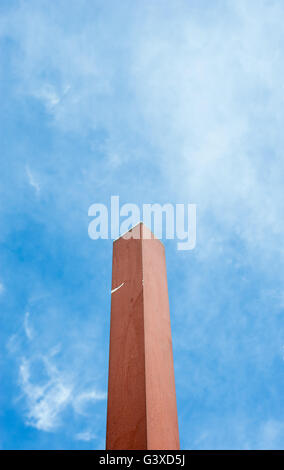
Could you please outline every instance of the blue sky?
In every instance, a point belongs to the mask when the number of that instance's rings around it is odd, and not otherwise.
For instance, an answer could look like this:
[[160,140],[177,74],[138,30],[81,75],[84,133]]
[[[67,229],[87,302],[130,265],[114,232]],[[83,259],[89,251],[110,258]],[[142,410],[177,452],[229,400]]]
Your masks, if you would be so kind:
[[112,240],[93,241],[88,238],[88,207],[95,202],[108,204],[111,195],[119,195],[122,203],[197,203],[197,243],[195,251],[177,252],[176,241],[165,241],[168,275],[181,446],[187,449],[283,449],[284,435],[283,379],[284,355],[284,252],[283,248],[284,106],[284,5],[282,0],[184,0],[148,2],[144,0],[0,0],[0,156],[1,160],[0,253],[0,301],[1,307],[0,352],[1,387],[0,396],[0,449],[103,449],[105,438]]

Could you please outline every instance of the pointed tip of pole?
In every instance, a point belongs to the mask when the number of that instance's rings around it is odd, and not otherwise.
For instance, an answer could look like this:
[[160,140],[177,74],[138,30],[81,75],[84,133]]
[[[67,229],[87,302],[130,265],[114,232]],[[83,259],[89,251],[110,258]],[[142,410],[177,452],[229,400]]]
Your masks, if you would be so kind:
[[143,221],[140,221],[126,232],[121,235],[115,240],[113,241],[115,242],[123,238],[124,239],[153,239],[161,241],[155,236],[149,228],[145,225]]

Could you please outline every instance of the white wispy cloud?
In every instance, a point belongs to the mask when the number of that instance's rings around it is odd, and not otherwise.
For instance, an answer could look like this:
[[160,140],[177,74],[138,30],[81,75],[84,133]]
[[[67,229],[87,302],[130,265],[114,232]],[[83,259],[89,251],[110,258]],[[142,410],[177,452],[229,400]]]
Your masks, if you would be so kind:
[[[86,425],[89,421],[87,413],[88,407],[106,399],[106,394],[99,391],[81,381],[82,376],[74,371],[65,362],[61,363],[58,357],[62,351],[62,344],[57,344],[46,351],[41,343],[42,337],[42,331],[35,335],[30,320],[30,312],[26,312],[23,323],[24,332],[29,341],[29,349],[27,350],[26,344],[22,342],[20,334],[14,334],[7,343],[8,349],[19,364],[19,382],[26,424],[42,431],[53,432],[61,426],[64,413],[68,408],[75,415],[85,416]],[[90,440],[95,434],[90,428],[88,432],[91,438],[87,439],[87,431],[80,436],[79,440]]]
[[53,86],[49,84],[44,84],[41,89],[35,92],[35,96],[39,99],[44,101],[49,109],[51,109],[55,106],[60,102],[60,98],[58,94],[56,92]]
[[48,111],[55,114],[55,107],[61,103],[64,98],[68,93],[71,87],[71,86],[67,84],[63,87],[62,91],[56,89],[54,85],[47,83],[43,83],[39,88],[35,89],[32,93],[34,97],[44,102],[45,105]]
[[86,431],[79,433],[76,434],[75,439],[87,442],[94,440],[96,437],[96,435],[90,431],[86,430],[88,431]]
[[90,390],[82,393],[75,397],[73,403],[74,408],[77,413],[84,414],[86,413],[86,409],[89,404],[93,402],[94,403],[101,400],[106,400],[107,396],[106,393],[101,393],[95,390]]
[[29,320],[30,316],[30,312],[26,312],[24,320],[24,327],[26,335],[29,340],[32,340],[33,336],[33,330]]
[[40,185],[38,181],[36,179],[34,175],[30,169],[30,168],[27,164],[26,167],[26,173],[28,180],[29,184],[35,189],[36,193],[39,193],[40,191]]
[[20,367],[20,382],[27,404],[27,424],[44,431],[52,431],[58,426],[60,414],[70,402],[72,394],[72,386],[64,381],[54,366],[50,367],[45,357],[43,360],[43,365],[47,366],[49,378],[43,385],[31,381],[30,366],[30,360],[23,358]]
[[[62,414],[68,406],[76,413],[84,415],[85,409],[90,403],[94,403],[101,400],[105,400],[106,394],[94,390],[90,391],[81,392],[73,377],[73,379],[65,377],[63,371],[59,372],[55,364],[50,360],[50,356],[44,356],[40,357],[36,356],[29,359],[23,358],[19,367],[20,377],[20,383],[26,404],[27,409],[26,414],[27,420],[27,424],[43,431],[54,431],[61,423]],[[42,382],[37,376],[31,377],[31,369],[35,360],[40,362],[48,377]],[[90,440],[85,438],[81,440]]]
[[[28,8],[21,8],[14,13],[11,32],[20,42],[24,51],[19,60],[24,94],[36,96],[52,110],[55,124],[61,129],[75,130],[83,133],[102,124],[112,136],[117,135],[114,145],[118,146],[122,139],[124,128],[142,135],[145,141],[151,141],[159,150],[156,163],[173,187],[177,198],[190,200],[198,204],[200,214],[210,211],[222,229],[223,237],[236,232],[248,244],[274,251],[272,240],[283,232],[283,202],[279,167],[283,168],[282,150],[283,146],[282,127],[283,118],[282,55],[281,43],[283,36],[281,21],[283,6],[279,1],[270,6],[265,2],[248,1],[222,2],[223,15],[219,15],[214,5],[206,2],[206,13],[203,17],[183,0],[175,8],[168,2],[162,19],[160,15],[162,5],[160,1],[147,8],[142,3],[134,7],[141,13],[142,22],[133,21],[125,26],[117,54],[108,59],[104,51],[111,47],[99,36],[93,48],[94,25],[97,21],[96,14],[84,24],[84,29],[76,33],[66,31],[64,27],[64,9],[52,5],[49,17],[33,1],[34,15],[30,16]],[[123,90],[126,97],[131,93],[131,100],[123,99],[116,72],[118,64],[122,74],[128,77]],[[42,78],[47,68],[56,72],[57,82],[50,83]],[[207,238],[211,227],[203,217],[201,237]],[[110,164],[119,167],[121,159],[111,150]],[[28,169],[29,182],[38,193],[40,186]],[[116,109],[120,116],[119,131],[113,119]],[[126,2],[122,10],[133,14],[130,2]],[[117,22],[107,24],[109,29],[118,27],[122,18],[118,17]],[[111,95],[112,111],[108,112],[105,104]],[[168,33],[172,24],[179,26],[174,35]],[[120,60],[125,47],[128,52],[128,60]],[[56,12],[59,18],[55,26],[52,20]],[[145,162],[151,157],[143,154]]]

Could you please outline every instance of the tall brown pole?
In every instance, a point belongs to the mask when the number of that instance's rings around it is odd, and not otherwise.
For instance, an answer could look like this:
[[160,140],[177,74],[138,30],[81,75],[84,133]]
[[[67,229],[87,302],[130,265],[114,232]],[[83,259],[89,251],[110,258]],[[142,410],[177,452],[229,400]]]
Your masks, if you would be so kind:
[[113,255],[110,344],[106,449],[111,450],[119,449],[124,450],[145,449],[172,450],[179,449],[179,440],[174,373],[165,256],[163,244],[141,223],[113,243]]

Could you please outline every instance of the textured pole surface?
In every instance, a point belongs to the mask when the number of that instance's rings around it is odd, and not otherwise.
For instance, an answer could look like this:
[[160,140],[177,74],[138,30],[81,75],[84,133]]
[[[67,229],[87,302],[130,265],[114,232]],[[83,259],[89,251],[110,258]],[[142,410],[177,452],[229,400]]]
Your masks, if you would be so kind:
[[141,223],[124,236],[115,241],[113,247],[113,259],[110,342],[108,397],[106,449],[141,449],[179,449],[179,441],[176,400],[169,308],[164,245]]

